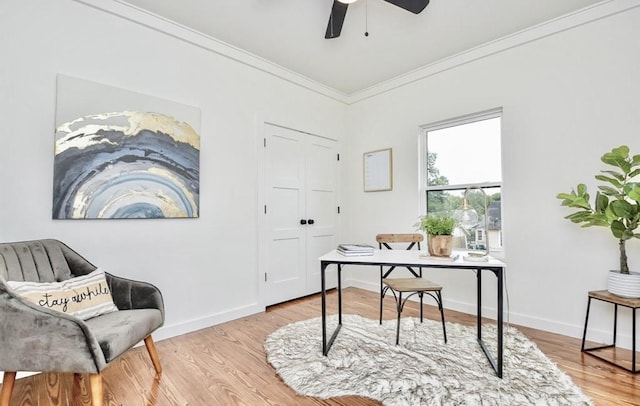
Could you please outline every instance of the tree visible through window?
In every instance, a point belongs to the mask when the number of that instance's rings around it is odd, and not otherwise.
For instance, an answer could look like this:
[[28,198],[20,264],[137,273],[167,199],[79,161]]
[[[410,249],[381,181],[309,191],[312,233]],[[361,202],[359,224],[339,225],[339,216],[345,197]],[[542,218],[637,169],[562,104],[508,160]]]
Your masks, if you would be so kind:
[[[426,213],[448,212],[453,213],[462,207],[464,191],[469,188],[467,195],[468,202],[477,212],[480,218],[479,224],[471,230],[457,229],[454,234],[459,248],[484,249],[486,242],[484,216],[488,216],[488,228],[486,232],[489,238],[490,249],[498,249],[502,248],[501,173],[501,135],[500,130],[501,112],[492,112],[425,127],[424,136],[426,154],[425,183],[423,190],[426,198]],[[484,196],[478,188],[482,189],[487,195],[487,213],[485,213]]]

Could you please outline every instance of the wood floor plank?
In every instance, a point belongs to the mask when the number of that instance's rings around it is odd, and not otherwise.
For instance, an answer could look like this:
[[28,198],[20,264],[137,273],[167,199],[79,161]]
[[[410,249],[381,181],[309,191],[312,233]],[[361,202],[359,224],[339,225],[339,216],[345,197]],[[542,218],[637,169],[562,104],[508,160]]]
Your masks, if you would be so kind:
[[[133,349],[117,360],[103,372],[105,406],[182,406],[237,405],[364,406],[380,405],[376,401],[356,396],[322,399],[300,396],[284,384],[267,362],[263,346],[265,337],[274,330],[291,322],[320,316],[320,297],[316,295],[271,307],[265,312],[155,343],[164,370],[158,378],[144,346]],[[611,406],[615,405],[640,406],[640,374],[635,375],[585,354],[580,351],[581,340],[524,327],[517,327],[526,335],[582,389],[599,406]],[[75,378],[73,374],[48,373],[16,380],[11,406],[87,406],[91,404],[88,377]],[[344,312],[357,314],[374,319],[378,318],[378,294],[355,288],[344,289]],[[476,316],[445,310],[447,321],[473,325]],[[396,316],[393,297],[385,299],[383,318],[393,320]],[[439,321],[440,316],[437,308],[429,303],[424,306],[425,317]],[[402,316],[419,316],[419,305],[410,301]],[[335,292],[328,297],[328,309],[332,314],[337,309]],[[626,357],[630,352],[616,351],[616,357]]]

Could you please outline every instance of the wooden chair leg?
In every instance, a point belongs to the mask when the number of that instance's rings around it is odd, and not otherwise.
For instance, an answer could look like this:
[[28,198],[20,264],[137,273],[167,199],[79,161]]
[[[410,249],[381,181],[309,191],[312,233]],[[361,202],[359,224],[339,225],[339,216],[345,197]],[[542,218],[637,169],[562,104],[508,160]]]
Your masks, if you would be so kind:
[[91,391],[92,406],[103,406],[104,399],[103,388],[103,381],[101,373],[97,373],[95,374],[89,374],[89,379],[90,383]]
[[74,373],[73,376],[73,380],[74,390],[76,389],[81,390],[85,385],[83,375],[79,373]]
[[13,388],[15,383],[16,373],[15,371],[5,371],[3,377],[2,388],[0,394],[0,406],[9,406]]
[[150,357],[153,365],[158,375],[162,373],[162,368],[156,348],[153,340],[151,334],[144,339],[144,342]]

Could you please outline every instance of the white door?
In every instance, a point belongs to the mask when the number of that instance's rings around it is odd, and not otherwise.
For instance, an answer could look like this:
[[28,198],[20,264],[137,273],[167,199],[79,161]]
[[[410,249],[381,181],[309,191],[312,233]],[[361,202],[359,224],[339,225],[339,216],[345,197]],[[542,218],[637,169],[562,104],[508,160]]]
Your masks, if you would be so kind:
[[[264,275],[265,287],[263,292],[265,305],[273,304],[318,292],[320,288],[320,278],[318,257],[337,246],[338,218],[338,175],[337,146],[335,141],[265,123],[264,140],[264,173],[262,177],[264,197],[260,237],[260,268]],[[335,286],[335,274],[327,283]]]
[[[308,221],[312,220],[314,224],[308,224],[306,236],[307,246],[306,260],[307,278],[307,294],[320,292],[321,287],[321,278],[318,258],[322,255],[335,248],[338,244],[338,224],[339,220],[338,195],[338,155],[336,142],[319,137],[309,136],[307,140],[306,183],[306,204]],[[337,283],[337,273],[332,267],[327,276],[327,287],[335,287]]]

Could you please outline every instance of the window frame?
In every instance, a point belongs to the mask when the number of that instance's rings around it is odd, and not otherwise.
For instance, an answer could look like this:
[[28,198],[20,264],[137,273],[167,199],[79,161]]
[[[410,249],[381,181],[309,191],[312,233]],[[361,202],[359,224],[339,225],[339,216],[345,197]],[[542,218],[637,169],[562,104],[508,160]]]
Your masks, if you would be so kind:
[[[447,119],[429,124],[423,125],[419,127],[418,141],[419,189],[420,199],[420,214],[425,214],[427,210],[427,196],[428,192],[441,191],[457,191],[464,190],[468,188],[480,188],[484,190],[492,188],[499,187],[501,195],[501,206],[503,203],[503,184],[502,180],[498,182],[482,182],[462,184],[438,185],[429,186],[427,181],[428,177],[427,170],[428,148],[428,133],[433,131],[496,118],[500,118],[500,148],[502,157],[502,127],[503,109],[500,107],[451,119]],[[491,253],[496,253],[500,255],[504,251],[504,247],[501,243],[501,248],[497,248],[490,249]],[[501,231],[504,227],[504,218],[501,219],[502,224]]]

